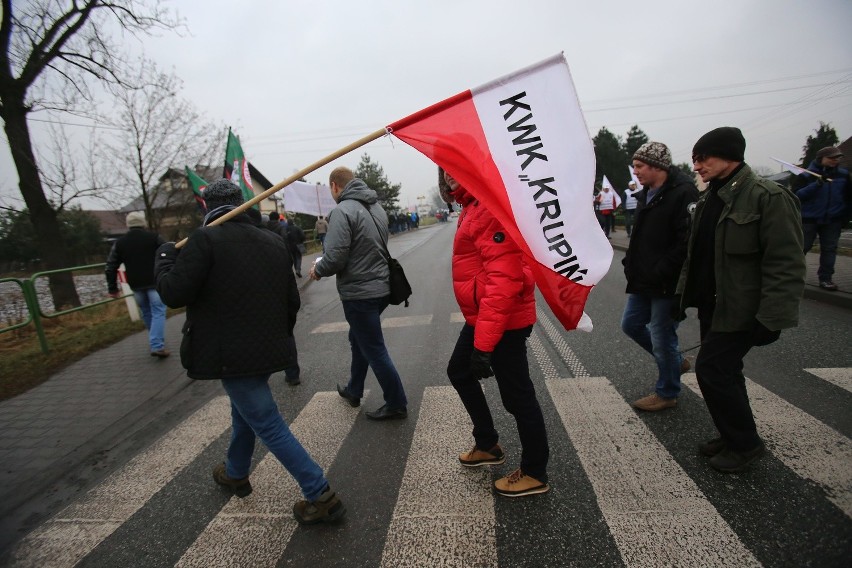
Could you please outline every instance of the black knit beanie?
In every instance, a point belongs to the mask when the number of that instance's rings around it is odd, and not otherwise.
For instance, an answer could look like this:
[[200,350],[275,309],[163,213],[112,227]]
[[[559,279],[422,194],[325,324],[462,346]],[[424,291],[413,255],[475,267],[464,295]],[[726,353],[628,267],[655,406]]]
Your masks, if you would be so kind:
[[721,127],[710,131],[701,136],[695,144],[692,153],[694,158],[701,155],[712,156],[735,162],[743,162],[746,142],[740,129],[733,127]]
[[203,197],[207,206],[210,211],[225,205],[238,206],[245,203],[240,188],[230,181],[223,177],[207,186],[203,193]]

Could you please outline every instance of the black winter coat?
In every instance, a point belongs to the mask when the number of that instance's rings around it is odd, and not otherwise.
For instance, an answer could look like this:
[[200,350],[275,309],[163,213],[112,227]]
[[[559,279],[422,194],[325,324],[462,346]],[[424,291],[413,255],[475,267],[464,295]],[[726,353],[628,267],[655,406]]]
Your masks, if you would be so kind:
[[287,340],[292,335],[300,300],[289,254],[283,240],[265,229],[254,226],[247,215],[242,214],[218,226],[201,228],[194,231],[174,262],[157,262],[156,271],[157,291],[169,307],[188,307],[181,348],[181,361],[191,379],[221,379],[263,375],[282,370],[291,365],[292,359]]
[[650,203],[646,203],[647,188],[636,194],[637,203],[635,222],[633,227],[628,250],[623,261],[627,285],[626,292],[647,295],[654,297],[671,297],[675,293],[682,266],[686,258],[692,211],[699,197],[698,191],[691,178],[673,166],[666,181]]
[[133,227],[114,243],[107,258],[105,271],[109,293],[119,292],[116,273],[120,265],[124,263],[128,284],[132,290],[154,288],[154,267],[155,253],[158,247],[164,243],[164,239],[157,234],[138,227]]

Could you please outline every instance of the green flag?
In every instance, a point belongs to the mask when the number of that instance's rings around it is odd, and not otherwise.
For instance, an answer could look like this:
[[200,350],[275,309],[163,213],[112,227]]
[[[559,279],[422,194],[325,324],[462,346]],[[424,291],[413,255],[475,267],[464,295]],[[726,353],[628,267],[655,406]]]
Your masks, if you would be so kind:
[[202,214],[207,214],[207,209],[203,196],[203,192],[209,183],[187,167],[184,167],[189,184],[190,189],[192,190],[196,201]]
[[241,188],[244,200],[247,201],[255,197],[247,160],[241,147],[239,139],[229,128],[224,171],[224,176]]

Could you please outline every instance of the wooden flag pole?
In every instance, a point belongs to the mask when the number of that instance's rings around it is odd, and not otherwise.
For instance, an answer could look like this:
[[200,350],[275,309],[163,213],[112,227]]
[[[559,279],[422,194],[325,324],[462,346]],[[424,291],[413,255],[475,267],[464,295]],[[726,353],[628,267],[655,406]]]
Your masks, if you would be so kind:
[[[232,218],[287,186],[321,167],[362,146],[389,133],[385,127],[356,141],[295,173],[291,176],[239,206],[211,222],[208,226],[216,226]],[[178,249],[183,247],[189,238],[185,238],[175,245]]]

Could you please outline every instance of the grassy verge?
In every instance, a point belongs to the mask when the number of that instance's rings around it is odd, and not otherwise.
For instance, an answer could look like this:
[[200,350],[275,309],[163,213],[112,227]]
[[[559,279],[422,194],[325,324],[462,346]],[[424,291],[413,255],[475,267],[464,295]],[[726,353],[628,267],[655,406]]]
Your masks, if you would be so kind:
[[6,400],[33,388],[67,366],[134,333],[144,330],[143,322],[130,322],[124,302],[119,301],[50,319],[43,320],[48,345],[50,349],[48,354],[42,353],[34,325],[0,334],[0,400]]

